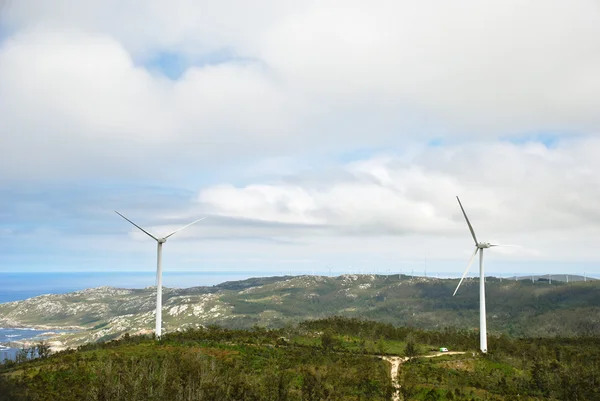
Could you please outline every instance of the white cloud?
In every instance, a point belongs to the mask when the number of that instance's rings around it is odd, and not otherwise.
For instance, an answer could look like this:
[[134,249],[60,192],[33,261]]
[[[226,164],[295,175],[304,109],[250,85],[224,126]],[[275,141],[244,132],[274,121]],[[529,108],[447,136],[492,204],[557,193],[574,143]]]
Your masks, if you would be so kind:
[[[185,0],[140,2],[105,0],[44,2],[21,0],[10,2],[0,15],[3,37],[0,42],[0,171],[0,186],[38,187],[62,182],[120,182],[132,180],[190,188],[205,177],[228,171],[221,184],[203,188],[188,214],[208,213],[230,217],[185,233],[181,241],[197,236],[216,245],[212,251],[230,252],[233,236],[236,249],[252,258],[271,253],[279,259],[301,259],[308,253],[322,256],[355,253],[352,260],[397,253],[416,258],[425,251],[424,237],[441,259],[469,239],[453,196],[460,195],[479,230],[527,246],[533,257],[600,259],[593,246],[600,217],[598,172],[600,81],[600,5],[591,0],[568,3],[556,0],[479,2],[475,1],[307,1],[213,2]],[[178,80],[170,80],[144,65],[164,53],[178,54],[191,64]],[[497,139],[551,132],[561,139],[550,149],[538,143],[511,144]],[[233,57],[213,65],[205,61],[219,51]],[[358,161],[336,166],[340,157],[354,151]],[[383,157],[369,157],[374,149],[390,149]],[[442,139],[437,149],[426,146],[431,139]],[[151,225],[170,220],[157,217]],[[245,242],[247,238],[263,241],[258,244]]]
[[[3,150],[9,155],[1,167],[12,166],[32,177],[41,170],[54,177],[86,173],[107,174],[107,164],[115,166],[109,172],[143,171],[149,160],[176,170],[224,163],[224,158],[247,159],[304,154],[316,148],[328,151],[403,143],[423,137],[512,135],[547,130],[594,135],[600,128],[596,105],[600,103],[600,57],[596,51],[600,41],[600,9],[593,0],[566,5],[561,1],[510,2],[365,2],[230,2],[153,1],[140,6],[137,2],[93,1],[84,3],[65,0],[46,5],[26,0],[10,2],[1,19],[14,33],[0,45],[0,107]],[[177,83],[149,73],[141,65],[160,52],[182,53],[193,62],[222,49],[249,61],[233,61],[215,66],[192,66]],[[43,148],[35,151],[35,168],[27,155],[31,142]]]
[[[537,254],[550,250],[550,242],[557,246],[555,254],[590,246],[592,239],[600,234],[600,204],[596,201],[600,196],[600,180],[594,172],[599,168],[596,153],[600,148],[599,140],[581,140],[551,149],[535,143],[520,145],[505,143],[489,143],[443,148],[429,148],[409,162],[388,156],[351,163],[345,167],[346,173],[326,178],[317,184],[297,178],[237,187],[230,185],[218,185],[200,191],[199,200],[208,211],[216,214],[282,223],[306,224],[322,235],[336,236],[345,235],[367,237],[398,236],[403,240],[419,236],[431,236],[435,241],[463,234],[465,243],[469,240],[466,226],[454,196],[460,196],[481,240],[514,243],[520,241],[531,248],[524,253]],[[306,238],[306,232],[279,227],[279,233]]]
[[6,100],[0,103],[0,128],[3,132],[1,168],[13,170],[17,179],[31,179],[94,175],[114,176],[132,169],[140,175],[150,166],[163,165],[162,172],[169,173],[190,161],[195,167],[198,159],[206,159],[212,164],[223,159],[221,155],[229,150],[234,157],[244,151],[254,156],[253,145],[260,154],[267,143],[284,142],[277,136],[288,129],[286,112],[280,108],[285,102],[264,73],[254,65],[227,65],[189,70],[181,80],[173,83],[163,78],[152,76],[142,68],[134,65],[128,53],[114,39],[101,35],[73,35],[38,31],[16,36],[6,41],[0,49],[0,97]]
[[311,2],[303,2],[263,0],[251,3],[233,0],[222,1],[217,3],[206,1],[180,0],[171,1],[157,0],[149,0],[142,5],[134,0],[114,1],[91,1],[84,4],[73,0],[58,0],[50,4],[40,4],[33,0],[11,1],[3,15],[4,22],[15,29],[42,27],[49,29],[64,28],[99,33],[105,33],[122,43],[136,59],[143,58],[158,50],[166,50],[198,55],[218,49],[231,48],[239,52],[246,47],[250,47],[277,22],[286,19],[290,14],[310,6]]

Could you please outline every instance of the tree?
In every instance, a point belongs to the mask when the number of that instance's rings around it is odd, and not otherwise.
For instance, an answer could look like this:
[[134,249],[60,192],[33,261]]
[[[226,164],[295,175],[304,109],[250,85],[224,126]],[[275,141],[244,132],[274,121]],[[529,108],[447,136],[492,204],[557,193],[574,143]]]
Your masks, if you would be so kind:
[[426,395],[425,397],[425,401],[437,401],[441,398],[435,389],[431,389]]
[[530,370],[531,380],[531,387],[539,391],[542,395],[547,396],[549,395],[548,374],[546,365],[541,361],[536,359],[533,364]]
[[28,356],[30,352],[30,349],[25,347],[23,344],[23,347],[17,351],[15,358],[15,360],[17,363],[21,363],[26,361],[28,360]]
[[278,385],[277,390],[277,401],[287,401],[289,397],[289,393],[290,385],[292,379],[289,373],[285,371],[281,371],[279,375]]
[[418,350],[417,346],[412,338],[408,338],[406,346],[404,352],[404,356],[408,358],[409,362],[410,361],[415,357],[418,355]]
[[335,347],[336,343],[336,340],[332,332],[328,329],[329,330],[325,330],[321,336],[321,345],[324,351],[333,351]]
[[417,393],[416,385],[418,381],[418,375],[415,371],[414,366],[406,366],[406,368],[399,370],[398,375],[398,382],[400,386],[399,389],[403,400],[408,400]]
[[303,373],[301,392],[303,401],[316,401],[321,399],[322,387],[320,378],[318,374],[314,374],[308,370],[305,370]]
[[36,346],[37,355],[42,359],[46,358],[50,355],[51,351],[50,347],[47,342],[42,340]]

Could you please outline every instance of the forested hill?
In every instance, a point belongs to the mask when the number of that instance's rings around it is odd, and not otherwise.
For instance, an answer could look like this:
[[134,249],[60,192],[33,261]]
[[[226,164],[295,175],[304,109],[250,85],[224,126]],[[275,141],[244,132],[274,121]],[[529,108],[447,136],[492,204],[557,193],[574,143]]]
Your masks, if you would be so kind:
[[[16,362],[6,361],[0,364],[0,401],[74,401],[78,400],[101,401],[156,401],[160,400],[201,401],[205,400],[266,401],[368,400],[373,401],[406,400],[523,401],[560,400],[600,400],[600,339],[596,337],[523,339],[490,336],[488,355],[477,352],[478,333],[454,330],[428,331],[356,319],[336,317],[301,323],[296,326],[270,330],[257,327],[244,330],[233,330],[214,326],[169,333],[157,341],[150,336],[123,336],[120,340],[83,345],[76,350],[69,350],[29,360],[25,357]],[[441,346],[450,348],[451,353],[437,352]]]
[[[334,315],[353,317],[366,317],[395,325],[429,329],[451,327],[468,330],[477,330],[479,309],[477,280],[467,280],[455,297],[451,296],[459,280],[373,275],[344,275],[337,277],[307,276],[258,278],[225,283],[211,287],[197,287],[185,289],[165,289],[163,318],[166,331],[217,324],[231,328],[248,328],[256,325],[266,327],[281,327],[308,319],[316,319]],[[487,294],[488,328],[493,335],[502,333],[514,336],[540,337],[589,335],[600,331],[600,282],[559,282],[503,281],[488,277],[486,284]],[[103,287],[60,295],[46,295],[23,301],[0,304],[0,327],[13,326],[41,326],[56,327],[77,326],[86,330],[63,335],[61,340],[68,345],[89,341],[117,338],[125,332],[133,334],[151,330],[154,322],[155,292],[153,288],[131,290]]]

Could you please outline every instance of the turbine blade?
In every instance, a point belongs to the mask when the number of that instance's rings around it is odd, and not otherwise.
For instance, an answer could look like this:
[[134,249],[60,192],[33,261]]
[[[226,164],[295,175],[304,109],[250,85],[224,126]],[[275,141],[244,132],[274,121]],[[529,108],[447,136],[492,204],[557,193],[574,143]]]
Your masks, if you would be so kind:
[[471,233],[476,245],[477,245],[478,241],[475,234],[472,226],[461,203],[457,195],[456,197],[457,199],[460,207],[467,223]]
[[519,245],[515,245],[501,244],[490,244],[490,247],[500,246],[503,247],[518,247],[522,248],[524,246]]
[[158,238],[153,235],[144,229],[133,222],[123,215],[117,211],[115,209],[115,213],[116,213],[122,217],[124,219],[133,225],[146,234],[155,240],[158,241]]
[[203,217],[199,219],[178,229],[176,230],[164,237],[164,239],[166,239],[178,232],[200,221],[205,219],[207,217]]
[[463,274],[460,281],[455,290],[453,294],[453,296],[455,295],[457,291],[467,274],[479,249],[480,248],[476,247],[475,250],[470,259],[468,265]]

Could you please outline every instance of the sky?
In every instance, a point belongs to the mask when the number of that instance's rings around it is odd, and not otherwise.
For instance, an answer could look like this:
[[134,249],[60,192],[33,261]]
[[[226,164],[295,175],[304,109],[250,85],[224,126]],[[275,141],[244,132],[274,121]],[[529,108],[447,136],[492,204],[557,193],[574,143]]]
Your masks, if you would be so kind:
[[265,273],[422,273],[460,276],[473,250],[473,242],[455,197],[459,195],[480,240],[521,246],[486,250],[486,271],[491,274],[542,273],[600,273],[600,14],[600,4],[596,0],[468,1],[394,1],[182,0],[100,0],[74,1],[0,0],[0,272],[37,271],[154,271],[156,244],[113,212],[117,210],[159,237],[202,216],[207,219],[169,238],[164,251],[164,270]]

